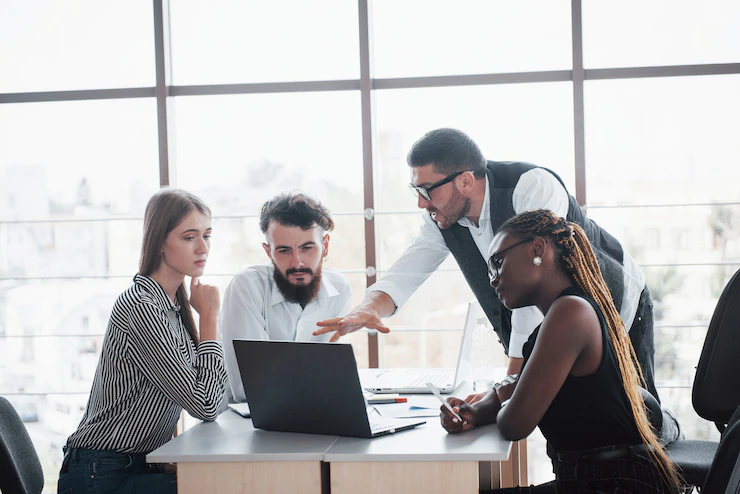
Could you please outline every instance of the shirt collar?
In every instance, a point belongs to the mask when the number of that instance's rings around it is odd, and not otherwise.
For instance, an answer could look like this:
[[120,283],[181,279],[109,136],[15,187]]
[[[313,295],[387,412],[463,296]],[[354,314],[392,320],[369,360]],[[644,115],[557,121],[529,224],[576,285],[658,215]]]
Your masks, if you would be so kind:
[[[479,216],[478,226],[480,227],[483,223],[488,221],[490,217],[490,200],[489,179],[486,173],[485,180],[485,192],[484,199]],[[472,225],[472,221],[467,218],[468,217],[464,217],[457,221],[462,226],[468,228]]]
[[[325,270],[322,275],[321,283],[317,297],[315,300],[320,304],[327,299],[333,297],[338,296],[339,292],[327,277]],[[270,305],[273,306],[286,301],[282,293],[279,289],[276,282],[274,280],[274,267],[272,267],[271,276],[272,276],[271,283],[272,284]]]
[[157,304],[159,306],[164,310],[168,310],[172,309],[179,311],[181,307],[177,304],[173,304],[165,291],[160,284],[150,277],[138,274],[134,276],[133,280],[136,285],[151,295]]

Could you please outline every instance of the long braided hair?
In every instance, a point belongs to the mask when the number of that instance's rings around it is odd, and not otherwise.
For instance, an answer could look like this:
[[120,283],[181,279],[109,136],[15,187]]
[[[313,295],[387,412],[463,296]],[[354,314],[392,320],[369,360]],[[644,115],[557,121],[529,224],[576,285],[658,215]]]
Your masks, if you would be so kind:
[[638,388],[645,381],[640,366],[636,365],[637,359],[623,322],[614,304],[590,243],[583,229],[577,224],[568,222],[551,211],[542,209],[523,213],[507,220],[497,232],[509,232],[521,236],[537,236],[551,240],[557,257],[572,282],[597,303],[604,315],[608,328],[611,343],[615,351],[624,388],[641,438],[644,444],[650,446],[649,455],[668,485],[677,488],[681,482],[675,467],[666,454],[648,420],[643,400]]

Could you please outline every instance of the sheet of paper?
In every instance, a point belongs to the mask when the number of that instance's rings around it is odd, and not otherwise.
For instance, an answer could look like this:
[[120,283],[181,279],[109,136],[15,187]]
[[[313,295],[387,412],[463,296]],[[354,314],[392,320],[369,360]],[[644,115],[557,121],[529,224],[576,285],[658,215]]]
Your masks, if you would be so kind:
[[248,403],[234,403],[228,405],[229,408],[240,415],[246,418],[250,418],[251,415]]
[[380,416],[390,418],[404,418],[427,417],[435,417],[439,416],[439,406],[435,409],[423,408],[411,408],[407,403],[399,403],[397,404],[391,404],[373,405],[372,407]]
[[413,409],[417,408],[420,409],[433,409],[439,411],[440,406],[440,402],[432,395],[417,395],[409,398],[409,406]]

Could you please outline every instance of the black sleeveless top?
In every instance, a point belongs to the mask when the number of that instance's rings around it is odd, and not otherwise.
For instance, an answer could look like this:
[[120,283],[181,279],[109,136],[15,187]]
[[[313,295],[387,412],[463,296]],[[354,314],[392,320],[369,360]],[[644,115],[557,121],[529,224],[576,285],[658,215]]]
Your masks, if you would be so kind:
[[[622,381],[615,352],[608,333],[608,328],[601,309],[595,301],[585,295],[577,287],[573,286],[563,291],[558,297],[572,295],[580,297],[589,302],[596,312],[600,321],[603,346],[602,359],[595,373],[590,375],[577,377],[569,375],[538,425],[544,436],[557,452],[589,449],[618,444],[640,444],[641,440]],[[540,329],[539,325],[530,337],[523,350],[524,357],[523,370],[532,353]]]

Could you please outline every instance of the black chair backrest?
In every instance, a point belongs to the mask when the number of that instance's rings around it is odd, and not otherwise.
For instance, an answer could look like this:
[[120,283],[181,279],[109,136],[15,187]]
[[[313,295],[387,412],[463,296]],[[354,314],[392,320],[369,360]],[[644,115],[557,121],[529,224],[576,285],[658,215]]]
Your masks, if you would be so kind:
[[661,406],[655,397],[646,389],[639,386],[639,390],[642,396],[646,410],[648,419],[653,428],[657,431],[661,431],[662,427],[663,418]]
[[0,397],[0,490],[4,494],[38,494],[42,492],[44,483],[43,471],[38,457],[29,435],[22,421],[14,408],[7,399]]
[[697,368],[692,395],[693,407],[701,417],[719,424],[727,424],[731,416],[740,404],[740,382],[736,376],[740,376],[740,270],[733,275],[723,290],[711,319]]
[[720,444],[708,474],[706,482],[702,490],[702,494],[720,494],[740,492],[740,406],[732,416],[721,439]]

